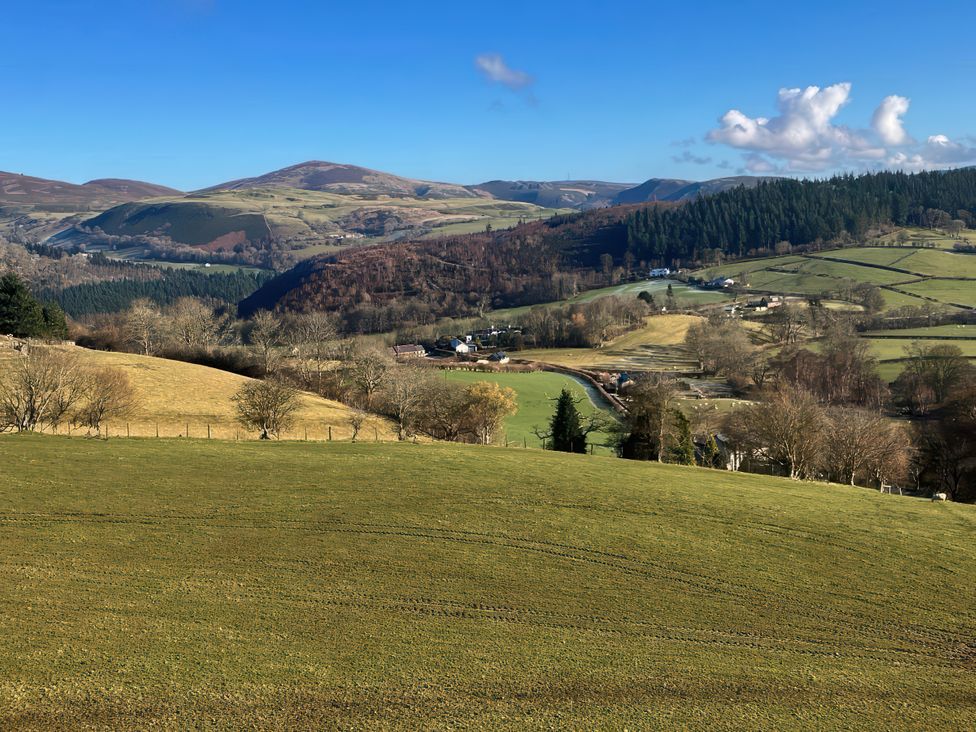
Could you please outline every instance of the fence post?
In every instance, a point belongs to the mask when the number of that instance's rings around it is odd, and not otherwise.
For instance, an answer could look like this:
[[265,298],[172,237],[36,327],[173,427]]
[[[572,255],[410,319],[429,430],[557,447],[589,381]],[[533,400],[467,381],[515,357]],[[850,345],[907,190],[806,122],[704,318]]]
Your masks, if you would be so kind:
[[127,438],[130,438],[131,436],[130,429],[130,425],[127,421],[126,426],[126,434]]
[[186,426],[185,438],[189,438],[189,424],[187,421]]
[[211,439],[211,426],[208,422],[207,427],[207,438],[208,440]]
[[380,441],[378,439],[378,428],[374,426],[374,441],[376,442]]
[[158,420],[155,424],[155,432],[156,438],[159,438],[159,427]]
[[328,441],[332,442],[333,437],[332,436],[332,427],[330,424],[328,427]]
[[308,434],[307,425],[304,425],[304,441],[308,442]]
[[527,440],[524,436],[523,439],[523,448],[527,449]]

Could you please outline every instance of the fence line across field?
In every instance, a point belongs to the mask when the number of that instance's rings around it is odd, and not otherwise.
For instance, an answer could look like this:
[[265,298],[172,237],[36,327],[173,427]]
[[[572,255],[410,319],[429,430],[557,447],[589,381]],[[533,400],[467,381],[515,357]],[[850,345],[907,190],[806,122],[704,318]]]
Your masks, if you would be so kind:
[[[237,423],[217,422],[192,421],[112,421],[104,423],[96,433],[82,428],[68,428],[63,425],[55,429],[44,429],[43,432],[74,438],[131,439],[188,439],[234,441],[261,441],[257,431],[244,431]],[[353,433],[350,425],[313,422],[302,422],[280,435],[279,439],[285,441],[324,442],[351,442]],[[398,442],[395,434],[381,434],[378,426],[371,425],[360,428],[356,442]],[[513,440],[505,440],[499,444],[505,447],[520,447],[524,449],[540,449],[541,445],[529,445],[526,437]],[[417,436],[410,436],[406,441],[417,442]]]

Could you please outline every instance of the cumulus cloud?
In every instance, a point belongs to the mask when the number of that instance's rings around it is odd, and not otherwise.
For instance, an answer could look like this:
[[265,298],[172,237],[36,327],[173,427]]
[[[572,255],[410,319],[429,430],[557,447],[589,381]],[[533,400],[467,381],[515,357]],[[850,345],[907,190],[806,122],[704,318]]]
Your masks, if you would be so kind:
[[475,58],[475,65],[490,82],[501,84],[513,90],[524,89],[533,83],[533,77],[525,72],[511,68],[499,54],[481,54]]
[[921,146],[905,130],[903,120],[909,109],[910,99],[896,95],[885,97],[874,112],[869,129],[857,129],[836,123],[837,116],[850,100],[852,84],[844,82],[822,88],[815,86],[781,89],[777,98],[777,114],[771,118],[750,116],[737,109],[730,110],[720,118],[720,126],[707,134],[706,139],[712,143],[726,145],[743,151],[743,170],[754,173],[820,172],[848,168],[870,168],[895,167],[915,170],[944,168],[976,161],[976,150],[965,144],[954,142],[943,135],[932,135]]
[[872,118],[872,127],[884,144],[894,146],[903,145],[912,141],[904,129],[902,118],[908,111],[911,101],[905,97],[892,95],[885,98],[877,108]]

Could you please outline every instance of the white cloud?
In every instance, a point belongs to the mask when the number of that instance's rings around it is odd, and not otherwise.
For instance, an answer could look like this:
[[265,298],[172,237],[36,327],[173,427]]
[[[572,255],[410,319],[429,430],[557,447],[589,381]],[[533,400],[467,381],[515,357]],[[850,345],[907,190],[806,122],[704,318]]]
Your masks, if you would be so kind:
[[903,119],[911,103],[906,97],[891,94],[882,101],[873,114],[870,129],[855,129],[835,122],[836,117],[850,100],[852,85],[846,81],[823,88],[815,87],[780,89],[777,99],[778,114],[770,118],[749,116],[737,109],[730,110],[720,118],[720,126],[706,134],[709,142],[726,145],[743,151],[744,170],[756,173],[785,172],[816,172],[842,169],[896,167],[914,170],[944,168],[976,161],[976,149],[950,140],[943,135],[932,136],[921,146],[904,130]]
[[898,146],[912,142],[904,128],[902,118],[908,111],[910,100],[905,97],[894,95],[890,95],[883,100],[874,113],[872,120],[872,127],[885,145]]
[[503,85],[516,90],[525,88],[533,83],[533,78],[526,72],[511,68],[499,54],[481,54],[475,58],[475,65],[489,81]]

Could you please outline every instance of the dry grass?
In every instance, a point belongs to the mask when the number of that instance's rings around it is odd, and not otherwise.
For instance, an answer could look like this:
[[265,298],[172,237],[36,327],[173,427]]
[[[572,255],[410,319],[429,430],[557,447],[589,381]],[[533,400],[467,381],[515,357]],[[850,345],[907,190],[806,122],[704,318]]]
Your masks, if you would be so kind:
[[519,358],[540,361],[575,368],[620,370],[631,368],[652,369],[659,368],[670,369],[685,365],[687,359],[682,347],[688,329],[694,324],[702,320],[700,316],[675,314],[647,317],[643,328],[627,333],[601,348],[531,349],[514,354]]
[[[110,422],[107,426],[109,436],[154,437],[157,433],[162,437],[186,437],[207,437],[208,433],[215,439],[252,439],[258,436],[254,433],[246,433],[236,422],[232,396],[249,378],[205,366],[134,354],[97,351],[76,347],[57,347],[77,353],[83,364],[94,367],[117,367],[127,374],[137,394],[138,406],[133,414],[124,420]],[[352,409],[345,405],[310,394],[301,394],[302,407],[298,414],[295,428],[282,437],[293,439],[305,439],[316,440],[328,440],[330,425],[334,440],[350,439],[352,431],[347,422]],[[370,417],[359,434],[361,439],[394,439],[395,435],[385,420]],[[0,344],[0,360],[13,357],[13,350]]]

